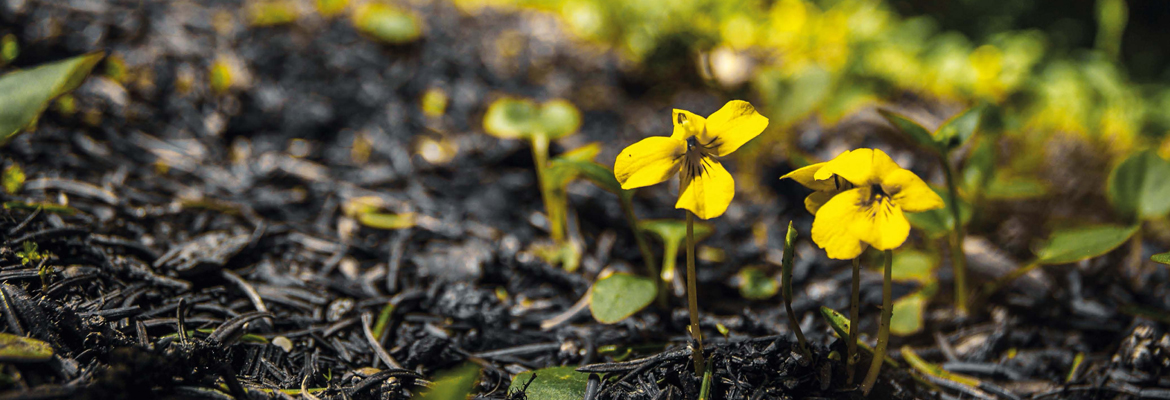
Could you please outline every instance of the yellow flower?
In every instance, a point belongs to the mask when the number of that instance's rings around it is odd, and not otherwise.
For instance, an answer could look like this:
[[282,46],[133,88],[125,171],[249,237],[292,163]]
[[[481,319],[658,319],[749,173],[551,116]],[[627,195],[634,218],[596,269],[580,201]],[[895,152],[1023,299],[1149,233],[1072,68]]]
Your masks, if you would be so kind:
[[633,144],[623,150],[616,159],[614,167],[615,176],[624,190],[653,185],[665,181],[677,173],[680,179],[680,194],[675,208],[687,209],[702,219],[714,218],[724,214],[734,195],[734,180],[716,158],[728,155],[762,132],[768,124],[768,119],[759,114],[750,103],[738,100],[729,102],[719,110],[705,118],[684,110],[674,109],[672,115],[674,128],[671,137],[650,137]]
[[859,149],[846,152],[828,162],[811,165],[787,174],[780,179],[790,178],[816,191],[805,200],[806,208],[815,215],[811,238],[833,259],[851,259],[860,255],[866,244],[883,251],[897,248],[907,239],[910,226],[903,212],[920,212],[944,207],[943,201],[925,182],[912,172],[899,167],[886,153],[876,149]]

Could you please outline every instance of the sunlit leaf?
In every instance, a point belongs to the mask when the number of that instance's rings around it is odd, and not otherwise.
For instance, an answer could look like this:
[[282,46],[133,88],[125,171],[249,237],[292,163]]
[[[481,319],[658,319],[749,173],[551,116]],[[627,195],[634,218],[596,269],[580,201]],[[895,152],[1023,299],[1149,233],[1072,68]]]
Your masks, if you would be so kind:
[[493,102],[485,113],[483,124],[485,132],[493,136],[504,139],[511,139],[527,137],[532,134],[534,121],[537,117],[538,109],[534,102],[525,99],[503,98]]
[[982,107],[974,107],[964,111],[945,122],[938,128],[933,136],[936,143],[943,149],[950,150],[960,147],[972,138],[978,128],[983,109]]
[[[653,219],[639,221],[639,228],[645,231],[654,233],[665,242],[680,242],[686,239],[686,222],[682,220],[668,219]],[[693,229],[696,242],[700,241],[710,235],[713,231],[712,227],[705,223],[696,221],[693,226]]]
[[0,187],[1,185],[6,193],[15,194],[23,187],[26,177],[21,167],[15,163],[4,169],[4,170],[0,178]]
[[935,281],[935,273],[938,263],[938,258],[931,254],[916,250],[904,250],[895,254],[892,263],[892,279],[895,281],[910,281],[926,283]]
[[390,214],[386,213],[369,212],[356,215],[360,224],[373,228],[388,230],[392,230],[409,228],[415,225],[415,213]]
[[553,400],[576,399],[584,398],[589,374],[575,371],[575,366],[562,366],[542,369],[520,373],[513,380],[507,392],[516,393],[528,385],[524,397],[529,400]]
[[413,14],[388,4],[369,2],[358,7],[352,14],[353,26],[363,33],[383,42],[393,44],[402,44],[417,40],[422,34],[422,25]]
[[[830,326],[839,338],[849,338],[848,333],[851,321],[846,316],[828,307],[821,306],[820,311],[822,316]],[[874,352],[873,347],[863,341],[859,341],[858,347],[865,352],[872,355]],[[884,359],[885,364],[899,369],[901,366],[897,361],[887,355]]]
[[[954,225],[951,207],[950,195],[945,190],[931,186],[932,188],[944,201],[946,205],[944,208],[916,213],[907,213],[905,215],[913,227],[923,230],[929,237],[936,238],[946,235],[953,230]],[[966,225],[970,220],[973,212],[972,206],[960,197],[960,205],[959,210],[963,225]]]
[[931,133],[924,127],[905,116],[889,110],[879,109],[879,113],[900,132],[914,142],[926,148],[936,151],[944,151],[935,141]]
[[1093,226],[1059,230],[1052,233],[1048,240],[1035,251],[1040,264],[1066,264],[1103,255],[1124,244],[1141,226],[1097,225]]
[[1162,253],[1156,254],[1151,257],[1151,261],[1158,262],[1156,263],[1166,264],[1170,265],[1170,252],[1165,252],[1167,253]]
[[1108,193],[1111,202],[1119,213],[1128,217],[1144,220],[1160,217],[1170,212],[1170,163],[1160,157],[1151,149],[1131,156],[1115,167],[1108,178]]
[[648,278],[621,273],[615,273],[594,283],[590,300],[590,309],[595,319],[604,324],[610,324],[619,322],[639,311],[651,303],[657,295],[656,282]]
[[0,38],[0,66],[11,62],[18,56],[20,51],[16,36],[10,33]]
[[927,297],[917,293],[902,297],[894,302],[893,310],[890,322],[890,333],[899,336],[907,336],[917,333],[923,329],[924,313],[927,303]]
[[766,274],[761,268],[750,266],[741,269],[736,275],[740,294],[746,299],[753,300],[761,300],[770,298],[776,295],[779,289],[779,284],[773,277]]
[[0,76],[0,144],[4,143],[14,135],[32,123],[49,104],[54,99],[73,90],[81,84],[93,68],[104,56],[105,52],[96,52],[26,70],[20,70]]
[[556,99],[545,103],[540,107],[537,127],[551,139],[555,139],[569,135],[576,132],[579,128],[581,124],[581,118],[580,113],[576,107],[571,103],[562,99]]
[[276,26],[295,22],[300,16],[300,10],[295,2],[288,0],[250,0],[247,5],[246,14],[249,25],[254,26]]
[[424,390],[420,395],[421,400],[465,400],[470,398],[471,393],[475,386],[476,382],[480,377],[480,367],[474,363],[466,362],[460,366],[452,369],[443,371],[436,374],[429,389]]
[[7,333],[0,333],[0,362],[36,362],[47,361],[53,356],[54,352],[51,346],[47,343],[43,341],[31,338],[19,336]]

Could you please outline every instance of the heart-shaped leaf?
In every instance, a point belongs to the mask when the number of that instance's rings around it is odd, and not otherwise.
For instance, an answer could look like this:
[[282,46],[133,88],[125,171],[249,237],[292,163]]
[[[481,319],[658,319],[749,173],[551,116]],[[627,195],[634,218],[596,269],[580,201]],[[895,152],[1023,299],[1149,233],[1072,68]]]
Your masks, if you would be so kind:
[[49,104],[54,99],[73,90],[80,85],[89,74],[94,66],[104,57],[104,52],[95,52],[26,70],[19,70],[0,76],[0,145],[31,124]]
[[537,135],[543,135],[550,140],[560,138],[573,133],[580,127],[581,119],[580,114],[576,107],[567,101],[559,99],[549,101],[541,105],[527,99],[503,98],[492,103],[485,114],[484,119],[484,129],[488,134],[505,139],[525,138],[530,139]]
[[905,135],[914,142],[926,148],[939,152],[943,150],[936,142],[930,132],[924,127],[905,116],[889,110],[879,109],[879,113],[892,125],[900,132]]
[[579,128],[581,124],[581,118],[580,113],[576,107],[571,103],[562,99],[556,99],[545,103],[541,106],[538,123],[538,128],[551,139],[557,139],[575,133]]
[[7,333],[0,333],[0,362],[39,362],[49,360],[53,354],[53,349],[49,344],[43,341],[31,338],[19,336]]
[[1160,157],[1151,149],[1131,156],[1114,168],[1108,180],[1108,193],[1111,202],[1119,213],[1127,217],[1146,220],[1163,216],[1170,212],[1170,163]]
[[517,393],[527,385],[524,398],[531,400],[550,400],[579,399],[584,398],[589,374],[575,371],[575,366],[562,366],[542,369],[520,373],[513,379],[508,391],[510,393]]
[[982,107],[974,107],[966,110],[946,121],[938,128],[933,136],[935,141],[941,149],[951,150],[960,147],[973,137],[978,128],[983,109]]
[[590,300],[590,309],[595,319],[604,324],[611,324],[621,321],[639,311],[651,303],[657,295],[656,282],[648,278],[621,273],[615,273],[594,283]]
[[1059,230],[1053,232],[1049,239],[1036,250],[1037,260],[1040,264],[1066,264],[1103,255],[1124,244],[1141,226],[1099,225]]
[[437,373],[430,388],[424,391],[420,395],[421,400],[465,400],[469,398],[471,393],[475,386],[476,382],[480,377],[480,367],[474,363],[468,362],[458,367]]

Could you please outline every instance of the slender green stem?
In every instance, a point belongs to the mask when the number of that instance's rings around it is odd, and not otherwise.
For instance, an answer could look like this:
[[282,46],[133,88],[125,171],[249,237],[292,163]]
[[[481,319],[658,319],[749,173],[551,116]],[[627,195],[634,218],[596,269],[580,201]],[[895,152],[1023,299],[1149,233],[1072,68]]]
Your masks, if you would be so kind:
[[946,158],[945,153],[941,158],[950,199],[950,209],[953,220],[953,240],[951,248],[952,263],[954,278],[955,303],[959,314],[965,316],[968,312],[968,303],[967,298],[968,294],[966,282],[966,258],[962,247],[964,240],[964,236],[957,185],[952,168]]
[[564,239],[564,230],[563,228],[564,216],[551,202],[551,196],[550,189],[547,182],[547,173],[546,173],[548,154],[549,141],[546,135],[537,134],[532,136],[531,146],[538,179],[538,183],[545,209],[549,222],[551,236],[557,244],[561,244]]
[[862,385],[863,394],[868,395],[877,380],[889,343],[889,330],[892,313],[892,250],[886,250],[885,255],[882,299],[883,299],[877,343],[874,352],[873,360]]
[[794,332],[797,338],[802,354],[806,360],[811,360],[812,356],[796,316],[791,305],[793,296],[792,287],[792,283],[794,252],[794,246],[797,233],[790,220],[785,241],[785,246],[782,259],[782,287],[784,302],[790,327]]
[[852,285],[850,309],[850,322],[849,335],[847,347],[847,384],[853,384],[856,370],[856,365],[860,360],[860,355],[857,350],[859,325],[859,303],[860,281],[860,255],[854,259],[852,265]]
[[631,196],[624,192],[619,194],[620,201],[628,224],[631,226],[635,242],[640,251],[644,261],[649,277],[655,281],[658,294],[659,307],[666,307],[666,299],[662,282],[654,255],[645,239],[642,231],[639,227],[637,218],[634,212]]
[[694,223],[694,215],[689,211],[687,211],[687,247],[686,251],[687,255],[687,276],[688,290],[687,290],[689,310],[691,325],[690,329],[694,344],[693,356],[696,370],[696,375],[702,375],[704,371],[702,337],[699,322],[699,318],[697,300],[697,278],[695,264],[695,246],[694,231],[693,227]]
[[[664,250],[661,273],[658,279],[662,282],[666,282],[673,283],[674,279],[678,279],[676,270],[678,247],[678,241],[664,241]],[[660,284],[658,293],[660,305],[666,306],[669,292],[672,288],[664,284]]]

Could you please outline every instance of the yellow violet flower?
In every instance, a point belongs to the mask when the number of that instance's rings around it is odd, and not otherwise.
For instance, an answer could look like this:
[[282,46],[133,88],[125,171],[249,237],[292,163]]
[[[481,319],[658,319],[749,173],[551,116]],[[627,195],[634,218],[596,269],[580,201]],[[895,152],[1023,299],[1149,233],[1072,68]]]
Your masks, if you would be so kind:
[[649,137],[627,147],[617,157],[614,167],[615,176],[624,190],[653,185],[667,180],[677,173],[680,179],[680,194],[675,207],[688,210],[701,219],[710,219],[723,215],[734,196],[734,182],[732,177],[716,158],[728,155],[761,133],[767,127],[768,119],[758,113],[749,102],[734,99],[706,118],[684,110],[674,109],[672,115],[674,128],[671,137]]
[[860,255],[866,244],[881,250],[890,250],[898,247],[907,239],[910,226],[903,212],[921,212],[944,207],[944,202],[925,182],[911,171],[901,168],[882,150],[865,148],[845,152],[832,160],[799,169],[782,177],[790,178],[816,191],[805,200],[806,208],[815,215],[811,238],[834,259],[851,259]]

